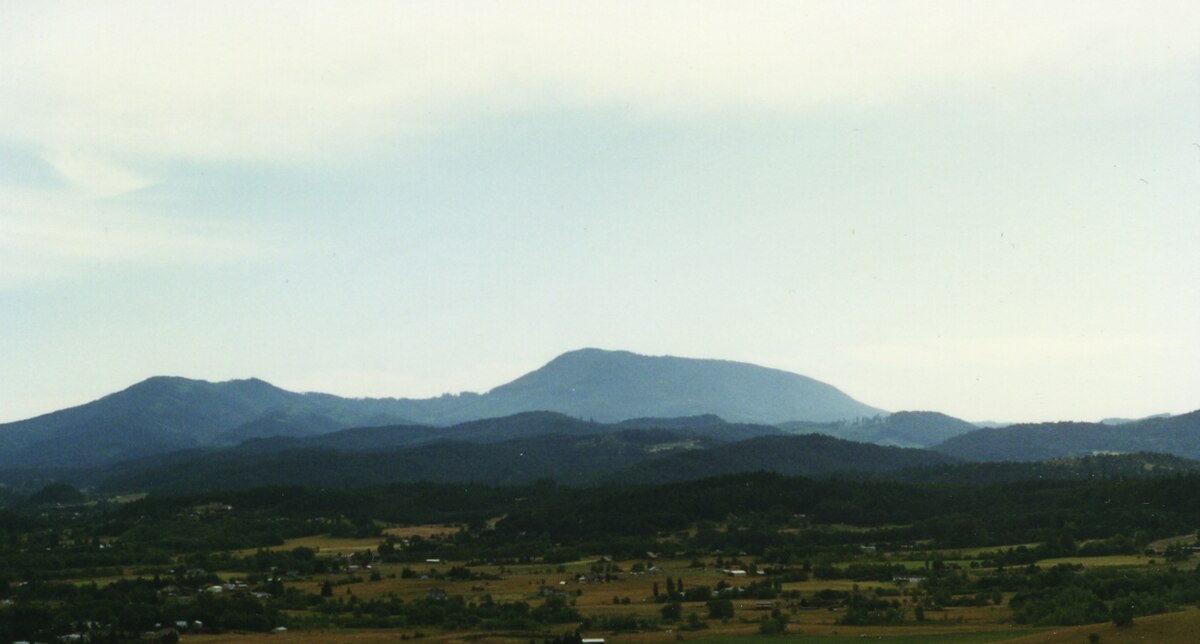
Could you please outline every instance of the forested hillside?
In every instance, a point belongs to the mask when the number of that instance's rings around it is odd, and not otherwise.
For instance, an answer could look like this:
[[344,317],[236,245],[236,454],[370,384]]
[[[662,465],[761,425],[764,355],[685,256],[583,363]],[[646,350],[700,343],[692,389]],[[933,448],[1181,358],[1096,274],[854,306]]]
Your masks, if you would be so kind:
[[937,451],[963,460],[978,461],[1034,461],[1111,452],[1155,452],[1200,460],[1200,410],[1191,413],[1168,417],[1155,417],[1117,425],[1075,422],[1020,424],[997,428],[986,428],[949,439],[933,447]]

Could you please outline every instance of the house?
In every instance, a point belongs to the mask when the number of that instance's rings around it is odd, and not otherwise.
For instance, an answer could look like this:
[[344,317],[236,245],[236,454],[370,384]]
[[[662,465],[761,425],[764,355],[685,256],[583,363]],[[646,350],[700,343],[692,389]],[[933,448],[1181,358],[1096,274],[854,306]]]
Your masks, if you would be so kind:
[[140,637],[140,641],[155,644],[169,644],[179,642],[179,633],[173,628],[165,628],[163,629],[143,632]]
[[448,598],[448,594],[445,590],[438,588],[431,588],[426,594],[426,599],[433,601],[446,601]]
[[731,569],[725,571],[727,575],[734,577],[743,577],[747,574],[745,570],[739,569]]

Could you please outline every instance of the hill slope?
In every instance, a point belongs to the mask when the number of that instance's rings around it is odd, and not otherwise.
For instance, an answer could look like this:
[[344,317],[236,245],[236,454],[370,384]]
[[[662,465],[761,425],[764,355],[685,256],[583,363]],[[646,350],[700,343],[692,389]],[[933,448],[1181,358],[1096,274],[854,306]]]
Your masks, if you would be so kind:
[[[915,466],[952,463],[953,459],[930,451],[876,446],[821,436],[764,436],[728,443],[678,430],[656,429],[627,429],[605,433],[542,434],[485,443],[452,440],[381,449],[360,449],[357,440],[326,441],[334,435],[302,439],[268,439],[274,444],[266,450],[258,439],[234,448],[182,452],[113,466],[104,480],[104,487],[111,490],[172,492],[259,487],[264,485],[359,486],[408,481],[498,483],[508,484],[529,483],[546,477],[568,484],[687,481],[717,475],[761,470],[813,476],[894,471]],[[330,443],[355,446],[345,450],[331,447]],[[352,432],[339,432],[343,439],[355,436]]]
[[574,484],[593,482],[607,473],[639,461],[659,456],[661,451],[712,445],[672,434],[645,430],[630,430],[614,434],[575,436],[550,434],[485,444],[455,441],[424,444],[406,448],[382,450],[344,451],[324,446],[299,446],[281,451],[234,448],[201,453],[183,453],[160,465],[147,461],[114,469],[102,486],[110,490],[144,490],[173,493],[220,489],[244,489],[273,485],[321,487],[356,487],[396,482],[469,482],[499,484],[523,484],[546,478]]
[[903,447],[929,447],[953,437],[975,431],[978,427],[970,423],[941,413],[924,411],[902,411],[883,416],[863,418],[851,422],[817,423],[798,421],[779,424],[781,428],[792,433],[820,433],[848,440]]
[[1119,454],[1105,454],[1040,461],[963,462],[946,465],[921,466],[900,471],[886,472],[872,478],[911,483],[951,484],[998,484],[1032,480],[1093,480],[1109,478],[1133,479],[1192,474],[1200,473],[1200,461],[1164,454],[1139,452]]
[[93,402],[22,421],[0,425],[0,469],[47,467],[80,468],[103,466],[117,461],[193,447],[233,445],[250,436],[305,436],[353,426],[406,422],[390,401],[346,399],[324,394],[301,394],[283,390],[258,379],[236,380],[217,383],[176,377],[154,377]]
[[986,461],[1031,461],[1080,456],[1108,452],[1155,452],[1200,460],[1200,410],[1171,417],[1154,417],[1118,425],[1070,422],[1010,425],[1005,427],[981,429],[949,439],[933,447],[936,451],[965,460]]
[[956,460],[929,450],[889,447],[849,441],[818,434],[795,436],[763,436],[709,449],[676,452],[659,459],[636,464],[612,477],[614,481],[633,483],[661,483],[693,480],[720,475],[761,470],[783,474],[817,477],[858,473],[878,474],[922,466],[947,465]]

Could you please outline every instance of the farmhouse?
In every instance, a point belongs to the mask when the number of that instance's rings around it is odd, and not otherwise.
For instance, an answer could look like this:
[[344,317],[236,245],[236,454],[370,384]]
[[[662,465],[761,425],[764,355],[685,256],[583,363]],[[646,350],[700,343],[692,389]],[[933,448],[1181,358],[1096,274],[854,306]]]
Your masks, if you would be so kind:
[[148,642],[156,644],[166,644],[179,641],[179,634],[174,628],[164,628],[159,630],[143,632],[140,637],[141,642]]

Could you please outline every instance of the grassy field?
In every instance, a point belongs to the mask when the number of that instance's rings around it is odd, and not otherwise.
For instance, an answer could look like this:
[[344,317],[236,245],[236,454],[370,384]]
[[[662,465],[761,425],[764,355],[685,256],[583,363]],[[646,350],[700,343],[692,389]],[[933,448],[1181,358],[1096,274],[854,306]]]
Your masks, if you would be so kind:
[[389,527],[383,530],[384,535],[405,538],[417,536],[424,538],[434,538],[448,536],[455,534],[461,531],[463,527],[456,525],[418,525],[412,526]]
[[[1200,610],[1193,609],[1169,614],[1138,618],[1132,626],[1120,629],[1109,623],[1044,629],[966,629],[940,630],[924,627],[906,627],[842,629],[836,634],[793,627],[786,636],[763,636],[744,625],[697,632],[680,633],[684,640],[713,644],[747,644],[796,640],[809,644],[848,644],[852,642],[879,642],[885,644],[981,644],[995,642],[1010,644],[1086,644],[1091,633],[1099,636],[1100,643],[1194,644],[1200,631]],[[327,630],[278,634],[183,635],[182,642],[201,644],[277,644],[285,642],[303,644],[330,642],[352,644],[373,644],[377,642],[395,642],[403,635],[410,637],[415,633],[378,630]],[[448,633],[426,632],[424,640],[434,642],[478,642],[490,644],[526,643],[529,639],[526,635],[471,633]],[[612,644],[677,641],[675,632],[632,634],[596,634]]]
[[[1046,641],[1086,642],[1086,630],[1075,639],[1053,640],[1028,639],[1030,630],[937,632],[915,629],[905,633],[889,632],[859,632],[839,634],[809,634],[794,630],[785,635],[769,636],[760,635],[743,626],[738,629],[679,633],[683,640],[714,644],[747,644],[796,640],[811,644],[847,644],[851,642],[882,642],[886,644],[980,644],[992,642],[1038,642]],[[264,634],[184,635],[180,641],[199,644],[239,644],[295,642],[301,644],[328,642],[352,644],[372,644],[378,642],[394,642],[400,639],[401,632],[383,630],[327,630],[322,631]],[[485,633],[437,633],[425,632],[421,640],[435,642],[482,642],[496,644],[516,643],[523,644],[529,641],[528,635]],[[680,641],[676,633],[668,632],[651,633],[605,634],[595,636],[604,638],[606,642],[631,644]],[[1044,634],[1038,633],[1030,637],[1037,638]],[[410,638],[414,633],[402,633]]]
[[1151,542],[1148,546],[1148,548],[1163,550],[1172,545],[1179,544],[1189,544],[1195,541],[1198,536],[1194,533],[1166,538]]
[[[735,600],[735,618],[721,622],[706,620],[707,630],[678,632],[663,623],[662,630],[640,633],[588,632],[585,636],[605,638],[609,642],[665,642],[683,639],[717,644],[797,639],[817,643],[876,641],[894,644],[1013,642],[1020,643],[1088,642],[1088,634],[1097,633],[1103,642],[1200,642],[1200,609],[1136,619],[1134,626],[1121,630],[1110,624],[1039,629],[1013,625],[1007,594],[1001,604],[926,610],[926,622],[912,622],[914,604],[907,594],[893,595],[897,588],[905,593],[910,589],[890,582],[812,579],[782,584],[785,591],[799,591],[807,597],[826,589],[841,591],[883,591],[901,603],[907,621],[898,625],[853,627],[836,624],[842,610],[802,609],[793,600],[777,599],[771,603],[790,617],[786,636],[759,635],[757,619],[769,614],[752,600]],[[639,561],[615,562],[623,572],[613,582],[584,584],[576,578],[591,571],[599,560],[587,559],[559,565],[541,564],[472,567],[471,571],[498,579],[455,580],[444,578],[402,577],[405,567],[421,575],[434,569],[444,572],[465,562],[381,564],[349,574],[316,575],[306,579],[287,581],[287,585],[316,595],[325,581],[333,582],[334,597],[366,599],[393,596],[409,601],[422,599],[432,587],[474,602],[489,594],[497,602],[525,601],[535,606],[542,603],[537,590],[545,586],[566,592],[573,606],[586,617],[637,616],[657,621],[663,605],[653,601],[654,586],[665,593],[667,577],[682,579],[685,587],[715,587],[721,583],[743,586],[762,578],[753,576],[734,578],[723,573],[710,558],[704,567],[691,567],[692,560],[655,560],[661,574],[636,574],[631,571]],[[200,643],[321,642],[371,643],[415,638],[439,642],[528,643],[531,635],[539,638],[572,630],[574,625],[560,625],[542,633],[444,632],[437,629],[365,630],[334,629],[273,634],[231,633],[219,635],[184,634],[183,641]],[[322,556],[333,556],[377,548],[381,538],[350,539],[316,535],[289,540],[274,549],[313,548]],[[1038,563],[1045,568],[1062,563],[1091,567],[1114,566],[1148,567],[1152,558],[1142,555],[1047,559]],[[459,530],[456,526],[428,525],[387,528],[386,534],[398,537],[441,538]],[[985,569],[970,569],[966,558],[986,549],[944,550],[969,575],[986,573]],[[912,552],[874,557],[873,561],[897,563],[917,572],[926,562],[908,559]],[[683,614],[704,617],[706,612],[703,602],[684,603]],[[1195,567],[1194,561],[1178,565]],[[222,577],[242,576],[225,572]],[[116,578],[97,579],[109,583]]]
[[[290,550],[299,547],[305,547],[318,550],[318,554],[328,556],[366,550],[374,550],[379,544],[381,539],[377,537],[361,538],[339,538],[326,535],[316,535],[289,539],[280,545],[261,548],[263,550]],[[234,553],[243,556],[254,554],[260,548],[251,548],[238,551]]]
[[[821,635],[803,636],[802,641],[806,644],[843,644],[854,641],[882,642],[886,644],[972,644],[992,642],[1010,641],[1016,637],[1028,631],[1007,632],[971,632],[937,633],[831,635]],[[701,637],[696,640],[709,644],[748,644],[753,643],[762,644],[776,639],[783,640],[782,636],[773,638],[760,635],[718,635],[710,637]]]
[[[291,585],[315,594],[327,578],[335,583],[334,597],[352,595],[362,599],[394,595],[405,600],[418,600],[435,587],[476,602],[488,594],[496,601],[524,601],[539,604],[538,589],[543,586],[569,592],[576,608],[586,616],[635,615],[656,620],[663,605],[653,602],[653,585],[665,592],[667,576],[683,580],[686,587],[707,586],[711,588],[722,582],[743,586],[753,579],[733,579],[714,567],[692,568],[686,560],[661,560],[656,563],[665,570],[663,574],[621,574],[619,579],[605,583],[580,583],[575,576],[588,571],[594,560],[565,563],[565,572],[559,572],[557,566],[539,565],[507,566],[473,566],[472,571],[502,577],[494,580],[405,579],[398,574],[406,566],[421,574],[433,566],[443,571],[462,562],[444,562],[437,564],[382,564],[375,567],[382,577],[375,581],[367,580],[364,572],[355,573],[363,580],[345,584],[348,575],[317,576]],[[791,633],[825,637],[852,638],[886,636],[897,642],[936,641],[995,641],[1002,636],[1011,637],[1011,613],[1006,604],[977,607],[954,607],[941,611],[927,611],[927,623],[884,627],[844,627],[835,623],[842,613],[823,609],[789,611],[787,599],[772,602],[789,613]],[[759,638],[757,620],[769,612],[756,609],[754,599],[734,600],[736,618],[724,624],[710,621],[708,630],[678,634],[687,639],[713,640],[715,636]],[[892,582],[855,582],[848,580],[811,580],[785,584],[784,590],[798,590],[808,595],[824,589],[845,590],[896,589]],[[609,636],[614,641],[673,641],[677,633],[661,631],[650,633]],[[471,635],[460,633],[438,635],[426,633],[429,639],[457,641],[463,638],[503,641],[493,633]],[[354,631],[337,634],[349,641],[374,641],[375,633]],[[703,602],[684,603],[684,614],[706,614]],[[938,634],[950,633],[961,639],[928,639]],[[636,561],[616,562],[628,572]],[[911,619],[912,606],[907,598],[901,598]]]
[[[1120,566],[1126,567],[1137,566],[1148,566],[1153,558],[1140,555],[1107,555],[1109,556],[1085,557],[1068,557],[1039,560],[1037,565],[1047,568],[1060,564],[1081,565],[1086,568]],[[1161,557],[1157,559],[1158,564],[1164,564]]]
[[1136,618],[1132,627],[1119,628],[1109,623],[1070,627],[1056,627],[1010,640],[1014,644],[1075,644],[1086,643],[1090,634],[1099,635],[1101,644],[1112,643],[1193,644],[1200,640],[1200,610],[1191,609],[1173,613]]

